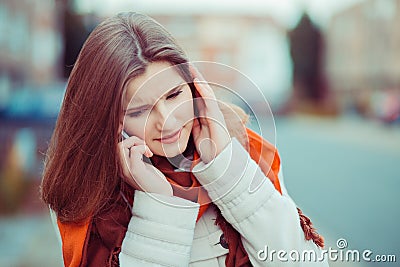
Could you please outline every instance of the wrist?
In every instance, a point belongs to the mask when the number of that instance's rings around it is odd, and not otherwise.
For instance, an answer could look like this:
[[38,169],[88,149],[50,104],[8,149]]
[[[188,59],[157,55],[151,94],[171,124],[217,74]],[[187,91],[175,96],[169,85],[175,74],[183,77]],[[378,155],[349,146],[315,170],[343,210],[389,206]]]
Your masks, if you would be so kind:
[[228,139],[224,139],[226,140],[222,143],[223,142],[219,142],[218,148],[213,142],[214,146],[214,149],[211,151],[216,151],[213,153],[211,153],[203,156],[200,149],[200,157],[201,161],[205,164],[208,164],[212,162],[215,158],[219,156],[220,153],[226,149],[231,142],[233,140],[230,138]]
[[164,188],[159,188],[159,189],[157,188],[150,191],[149,189],[148,193],[154,193],[166,196],[173,196],[173,192],[172,187],[170,184],[168,187]]

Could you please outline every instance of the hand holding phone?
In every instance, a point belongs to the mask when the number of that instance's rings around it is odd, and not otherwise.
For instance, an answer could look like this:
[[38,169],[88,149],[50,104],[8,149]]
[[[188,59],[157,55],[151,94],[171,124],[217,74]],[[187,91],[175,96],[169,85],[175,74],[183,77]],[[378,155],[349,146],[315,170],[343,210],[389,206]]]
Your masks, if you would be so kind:
[[131,185],[136,189],[147,192],[163,194],[172,196],[173,194],[171,185],[161,171],[160,171],[152,165],[144,161],[143,157],[151,157],[153,154],[143,140],[135,136],[130,136],[124,131],[121,132],[124,140],[118,143],[118,154],[122,168],[122,177]]

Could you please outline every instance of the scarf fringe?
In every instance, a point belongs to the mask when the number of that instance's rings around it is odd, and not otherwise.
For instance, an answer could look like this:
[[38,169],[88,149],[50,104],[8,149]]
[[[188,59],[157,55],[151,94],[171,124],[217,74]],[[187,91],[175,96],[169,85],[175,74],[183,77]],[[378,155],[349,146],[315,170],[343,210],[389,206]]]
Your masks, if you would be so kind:
[[303,230],[305,237],[306,240],[313,240],[314,243],[321,248],[325,247],[324,246],[324,238],[320,235],[319,235],[314,227],[310,219],[305,215],[303,213],[299,208],[297,208],[300,220],[300,224]]
[[[239,245],[239,249],[245,253],[240,257],[232,257],[231,253],[228,253],[226,260],[226,266],[251,266],[248,256],[246,252],[240,239],[240,235],[225,219],[222,215],[221,212],[217,206],[213,204],[216,214],[215,225],[218,225],[220,227],[224,234],[225,239],[228,244],[229,248],[229,252],[233,251],[237,253],[237,246]],[[303,231],[306,240],[312,240],[318,247],[323,248],[324,246],[324,238],[318,234],[311,221],[301,210],[302,209],[297,208],[298,213],[300,221],[300,225]],[[235,244],[237,241],[239,244]]]

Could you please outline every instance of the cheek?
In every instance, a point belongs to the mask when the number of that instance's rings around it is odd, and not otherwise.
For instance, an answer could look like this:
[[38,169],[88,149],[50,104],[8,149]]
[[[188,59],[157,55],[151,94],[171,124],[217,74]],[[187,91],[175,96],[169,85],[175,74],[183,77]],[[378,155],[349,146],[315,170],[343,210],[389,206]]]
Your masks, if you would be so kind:
[[194,118],[194,109],[193,105],[194,105],[192,96],[190,90],[188,90],[188,91],[184,96],[181,104],[178,106],[176,114],[179,119],[185,123],[187,123]]
[[145,126],[145,122],[142,122],[142,120],[133,118],[126,117],[124,121],[124,129],[129,135],[130,136],[135,136],[141,138],[139,139],[143,139],[145,137],[144,126]]
[[144,137],[146,138],[142,138],[145,142],[147,145],[152,146],[152,143],[156,141],[152,138],[152,136],[148,134],[147,133]]
[[186,102],[188,103],[183,104],[176,110],[175,117],[179,119],[179,121],[185,122],[186,123],[190,120],[192,120],[194,116],[194,112],[193,105],[191,102]]

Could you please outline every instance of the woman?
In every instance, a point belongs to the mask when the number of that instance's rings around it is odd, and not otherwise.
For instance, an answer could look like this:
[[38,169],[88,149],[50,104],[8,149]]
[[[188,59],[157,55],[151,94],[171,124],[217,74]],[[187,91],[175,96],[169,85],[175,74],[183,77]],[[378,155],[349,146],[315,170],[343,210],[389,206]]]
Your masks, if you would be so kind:
[[[240,108],[216,100],[214,93],[187,58],[172,36],[159,24],[147,16],[135,13],[123,13],[104,21],[91,34],[83,46],[69,79],[65,96],[47,154],[42,185],[42,198],[50,207],[61,237],[64,266],[281,266],[282,260],[264,257],[266,245],[271,250],[299,251],[310,250],[319,255],[324,241],[314,230],[309,220],[296,207],[283,186],[279,156],[276,149],[259,135],[245,127],[247,116]],[[325,260],[314,262],[291,262],[291,265],[306,266],[328,266]]]

